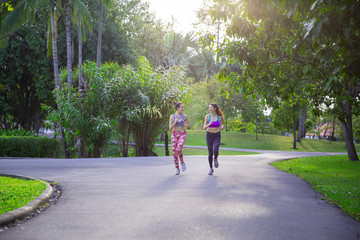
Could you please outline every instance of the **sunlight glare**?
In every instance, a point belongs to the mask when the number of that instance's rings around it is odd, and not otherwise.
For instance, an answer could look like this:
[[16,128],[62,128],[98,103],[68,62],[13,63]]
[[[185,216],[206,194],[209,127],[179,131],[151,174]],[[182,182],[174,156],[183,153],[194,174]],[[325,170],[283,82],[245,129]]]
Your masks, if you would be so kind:
[[172,16],[175,21],[175,31],[185,34],[190,31],[194,29],[192,25],[196,20],[196,16],[195,11],[200,8],[202,4],[202,0],[184,0],[180,1],[170,0],[147,0],[150,5],[150,11],[155,12],[156,16],[165,22],[172,22]]

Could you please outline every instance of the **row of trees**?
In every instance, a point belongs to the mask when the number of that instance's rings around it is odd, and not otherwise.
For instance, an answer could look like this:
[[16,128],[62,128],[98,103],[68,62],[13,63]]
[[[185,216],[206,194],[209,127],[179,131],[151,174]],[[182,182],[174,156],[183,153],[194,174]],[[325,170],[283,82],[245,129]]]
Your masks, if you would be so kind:
[[[201,52],[192,33],[183,36],[172,31],[158,20],[148,10],[148,5],[139,0],[115,1],[89,1],[85,0],[63,1],[11,1],[1,5],[1,26],[2,46],[0,50],[2,99],[0,105],[1,119],[7,129],[11,126],[6,123],[11,122],[28,129],[39,128],[41,120],[47,117],[61,131],[67,158],[72,156],[76,148],[79,156],[98,156],[111,127],[118,130],[123,151],[123,156],[127,155],[129,137],[130,133],[134,139],[137,156],[150,155],[154,135],[158,134],[157,126],[164,126],[159,116],[166,116],[171,108],[168,101],[170,97],[178,101],[184,99],[183,93],[174,97],[176,91],[168,87],[169,93],[164,92],[164,83],[156,90],[136,84],[134,79],[141,80],[142,74],[132,74],[132,81],[114,84],[114,76],[103,77],[102,72],[101,60],[134,65],[141,55],[146,56],[152,66],[161,67],[157,70],[152,70],[164,78],[176,82],[184,79],[184,74],[169,74],[174,71],[173,66],[183,65],[188,74],[198,81],[204,76],[213,74],[214,56],[210,51]],[[100,98],[103,102],[101,111],[86,111],[97,98],[97,93],[110,94],[99,86],[108,86],[108,81],[119,88],[128,84],[142,91],[140,95],[159,103],[145,101],[139,109],[130,106],[137,118],[142,114],[143,120],[154,122],[144,128],[148,130],[139,135],[135,130],[134,123],[128,124],[113,124],[115,118],[119,118],[115,111],[110,112],[106,108],[107,104],[114,105],[115,100],[110,101],[112,96]],[[96,68],[82,67],[83,59],[96,61]],[[122,116],[121,121],[127,123],[123,115],[129,114],[128,107],[118,106],[122,111],[118,110]],[[118,75],[130,67],[115,67]],[[71,118],[84,120],[77,124],[70,122]],[[152,109],[153,113],[149,118],[144,109]],[[165,99],[149,97],[159,93]],[[42,72],[36,74],[41,62],[45,67],[41,68]],[[46,48],[52,57],[52,63],[46,54]],[[75,68],[75,55],[79,59],[77,68]],[[134,72],[142,68],[143,64],[131,70]],[[81,117],[75,114],[92,113]],[[89,117],[89,125],[83,125]],[[144,71],[149,74],[149,65]],[[185,88],[181,83],[176,88]],[[41,103],[44,107],[47,111],[40,109]],[[55,88],[55,95],[50,94]],[[100,120],[92,123],[91,119]],[[51,24],[47,26],[48,18]],[[98,29],[92,28],[98,24]],[[94,134],[89,133],[90,128]],[[128,103],[134,104],[135,100]],[[103,9],[104,3],[107,8]],[[150,81],[155,86],[159,86]]]
[[[348,7],[357,7],[344,0],[340,13],[335,9],[323,9],[321,4],[294,6],[292,1],[208,1],[199,12],[199,20],[206,25],[206,30],[213,30],[214,35],[203,33],[203,41],[206,45],[216,46],[219,61],[215,61],[213,51],[199,46],[193,34],[189,33],[184,36],[171,30],[171,25],[166,26],[148,11],[148,5],[140,0],[102,1],[75,0],[71,1],[9,1],[0,6],[1,40],[8,40],[0,49],[0,92],[0,115],[3,123],[14,122],[28,129],[34,128],[48,113],[40,108],[41,103],[53,107],[52,113],[63,128],[63,136],[66,149],[78,149],[78,156],[97,156],[100,152],[93,152],[95,147],[101,149],[102,144],[96,144],[84,131],[91,128],[82,127],[84,136],[63,118],[73,110],[89,109],[90,98],[94,98],[101,92],[109,94],[104,86],[122,85],[114,80],[117,76],[105,74],[103,68],[110,69],[112,73],[123,74],[128,67],[118,67],[124,64],[136,65],[132,71],[136,73],[138,56],[145,56],[151,66],[162,67],[152,72],[164,74],[175,66],[183,65],[185,74],[193,81],[191,87],[196,94],[188,110],[192,126],[201,126],[209,102],[217,102],[225,112],[229,126],[252,122],[257,133],[258,128],[268,129],[270,133],[276,132],[274,127],[289,130],[289,121],[293,129],[294,145],[304,137],[309,109],[319,110],[319,106],[328,105],[332,115],[345,116],[339,109],[344,109],[348,99],[356,103],[358,94],[358,83],[341,57],[349,48],[342,46],[343,42],[336,42],[338,35],[321,34],[327,21],[318,18],[329,13],[342,16]],[[107,119],[105,125],[115,129],[114,118],[109,114],[110,110],[99,110],[100,119]],[[351,44],[356,43],[356,25],[344,28],[351,36]],[[348,133],[349,117],[342,123],[349,144],[352,132]],[[126,82],[141,89],[143,95],[150,96],[154,90],[150,88],[142,88],[131,82]],[[264,116],[265,105],[273,109],[272,117]],[[121,136],[129,136],[129,127],[119,127],[117,131],[124,130]],[[336,45],[337,62],[329,60],[332,53]],[[353,79],[353,87],[338,93],[343,85],[351,85]],[[357,108],[350,104],[352,117],[357,115]],[[121,140],[125,157],[127,150],[126,141]],[[149,154],[148,150],[136,150],[138,155]],[[213,77],[220,70],[221,83]],[[46,49],[52,53],[52,61],[46,55]],[[101,62],[117,62],[102,67]],[[90,60],[86,67],[81,66],[84,60]],[[328,1],[328,6],[335,6],[336,2]],[[13,31],[20,23],[24,23],[18,30]],[[49,17],[52,21],[49,28],[47,24]],[[56,95],[51,94],[55,84]],[[225,38],[220,43],[220,37],[225,34]],[[110,95],[102,100],[110,101]],[[154,110],[154,102],[148,106]],[[82,119],[94,117],[83,115]],[[348,151],[353,147],[347,143]],[[325,35],[327,40],[321,44]],[[96,61],[96,68],[91,64]],[[64,69],[59,72],[55,69]]]
[[[360,2],[347,0],[337,1],[332,0],[320,1],[280,1],[274,0],[224,1],[216,0],[205,9],[214,21],[226,26],[226,35],[217,50],[220,57],[226,56],[227,62],[241,66],[241,72],[228,71],[226,67],[222,69],[222,77],[231,88],[246,94],[256,94],[266,100],[267,104],[275,109],[284,103],[294,113],[292,117],[294,122],[294,148],[296,148],[296,112],[299,112],[300,133],[304,132],[304,115],[307,111],[305,106],[311,106],[315,109],[319,109],[322,105],[329,107],[340,121],[343,129],[349,160],[358,160],[353,140],[352,116],[359,115],[360,105],[360,73],[358,67],[360,63],[359,47],[360,33],[360,21],[358,13]],[[204,36],[204,42],[210,45],[217,38],[208,34]]]

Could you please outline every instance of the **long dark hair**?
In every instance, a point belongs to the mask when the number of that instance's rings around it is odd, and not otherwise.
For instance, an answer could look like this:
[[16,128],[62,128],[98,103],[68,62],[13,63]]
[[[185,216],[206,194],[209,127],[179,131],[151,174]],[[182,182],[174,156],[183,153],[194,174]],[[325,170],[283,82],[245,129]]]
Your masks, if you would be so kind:
[[220,109],[216,103],[210,103],[210,105],[211,105],[215,108],[217,115],[222,116],[223,118],[223,113]]
[[175,102],[174,100],[173,104],[175,105],[175,110],[176,110],[184,103],[180,102]]

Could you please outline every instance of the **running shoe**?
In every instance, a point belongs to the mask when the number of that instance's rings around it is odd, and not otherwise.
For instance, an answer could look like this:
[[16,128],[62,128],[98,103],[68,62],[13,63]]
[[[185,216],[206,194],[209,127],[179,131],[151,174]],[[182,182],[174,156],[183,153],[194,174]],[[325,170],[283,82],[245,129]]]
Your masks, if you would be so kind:
[[181,163],[182,171],[185,171],[186,170],[186,166],[184,162]]
[[218,168],[219,166],[218,160],[214,158],[214,164],[215,168]]
[[176,169],[175,175],[179,175],[180,174],[180,170],[181,169],[177,168]]
[[213,175],[214,170],[212,169],[214,168],[210,168],[208,174],[209,175]]

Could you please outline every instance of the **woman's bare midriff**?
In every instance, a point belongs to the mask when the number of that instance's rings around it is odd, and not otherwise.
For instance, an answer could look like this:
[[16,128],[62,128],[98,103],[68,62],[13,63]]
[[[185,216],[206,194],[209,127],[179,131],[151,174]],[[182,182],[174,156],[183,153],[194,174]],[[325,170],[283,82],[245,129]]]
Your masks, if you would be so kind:
[[210,128],[210,127],[206,130],[211,133],[216,133],[221,131],[221,129],[219,128]]
[[175,127],[174,126],[173,131],[178,132],[184,131],[185,129],[185,127]]

